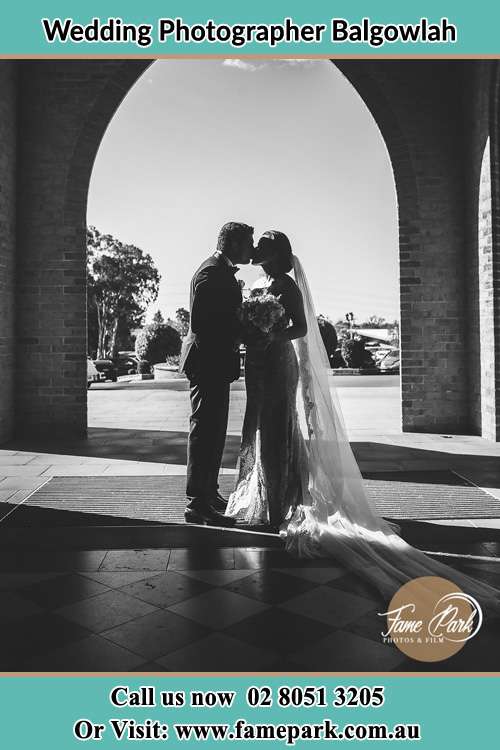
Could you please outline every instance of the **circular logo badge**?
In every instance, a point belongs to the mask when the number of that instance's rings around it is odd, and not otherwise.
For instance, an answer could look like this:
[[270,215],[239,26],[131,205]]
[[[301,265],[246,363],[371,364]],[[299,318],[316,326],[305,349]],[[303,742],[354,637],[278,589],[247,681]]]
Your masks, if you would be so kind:
[[452,581],[439,577],[429,576],[414,579],[403,585],[393,597],[386,612],[378,613],[386,618],[386,627],[381,633],[384,643],[393,643],[405,654],[416,661],[435,662],[449,658],[463,648],[466,642],[475,636],[480,629],[483,619],[481,607],[473,597],[463,592]]

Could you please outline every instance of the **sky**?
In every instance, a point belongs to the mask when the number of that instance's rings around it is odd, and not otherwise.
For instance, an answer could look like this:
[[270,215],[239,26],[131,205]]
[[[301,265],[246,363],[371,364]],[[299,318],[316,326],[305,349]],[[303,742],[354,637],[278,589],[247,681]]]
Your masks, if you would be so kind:
[[[198,265],[215,249],[218,231],[227,220],[242,221],[255,227],[255,241],[267,228],[285,231],[305,268],[315,300],[316,311],[336,321],[352,310],[358,323],[374,313],[392,320],[399,317],[397,208],[393,174],[384,141],[370,112],[353,87],[330,61],[262,60],[204,60],[157,60],[130,90],[109,124],[96,157],[89,190],[87,223],[151,254],[162,276],[158,298],[148,311],[147,320],[160,308],[165,318],[174,317],[176,308],[189,306],[189,282]],[[244,267],[238,275],[249,284],[260,275],[256,268]]]

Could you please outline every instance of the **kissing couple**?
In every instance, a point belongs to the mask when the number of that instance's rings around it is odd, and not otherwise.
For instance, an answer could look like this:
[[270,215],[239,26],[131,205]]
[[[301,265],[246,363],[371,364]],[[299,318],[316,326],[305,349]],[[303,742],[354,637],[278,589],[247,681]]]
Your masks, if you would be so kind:
[[[254,248],[253,227],[232,221],[221,228],[215,252],[199,266],[191,281],[189,334],[184,339],[179,368],[190,381],[191,414],[189,431],[185,520],[189,523],[231,528],[238,522],[280,533],[289,554],[304,558],[326,557],[363,578],[387,601],[403,583],[421,577],[423,590],[429,584],[423,579],[431,575],[446,578],[496,612],[500,612],[500,591],[434,559],[403,541],[399,527],[380,516],[366,492],[361,475],[349,442],[320,332],[306,274],[285,233],[275,230],[265,232]],[[247,397],[236,486],[227,501],[219,494],[218,479],[226,437],[231,383],[240,377],[240,342],[246,344],[245,379]],[[239,264],[251,263],[262,267],[263,275],[253,286],[250,297],[243,302],[241,287],[235,276]]]

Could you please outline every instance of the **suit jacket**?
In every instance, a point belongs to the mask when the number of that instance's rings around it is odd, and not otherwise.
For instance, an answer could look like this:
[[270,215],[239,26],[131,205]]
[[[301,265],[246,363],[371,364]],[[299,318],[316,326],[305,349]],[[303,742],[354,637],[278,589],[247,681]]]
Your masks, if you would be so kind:
[[210,256],[196,271],[191,281],[190,300],[190,330],[183,342],[179,367],[180,372],[184,372],[191,381],[208,380],[221,380],[230,382],[238,379],[240,374],[239,339],[240,327],[237,312],[242,302],[241,288],[235,277],[235,269],[229,266],[222,257]]

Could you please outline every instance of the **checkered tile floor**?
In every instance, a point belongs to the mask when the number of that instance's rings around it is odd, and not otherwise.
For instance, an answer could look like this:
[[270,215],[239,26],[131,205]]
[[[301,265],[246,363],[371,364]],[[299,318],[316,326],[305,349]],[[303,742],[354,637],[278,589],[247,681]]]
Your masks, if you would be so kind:
[[[60,550],[23,554],[21,549],[0,550],[0,671],[329,671],[500,670],[500,622],[489,620],[480,635],[452,659],[432,665],[409,660],[393,646],[383,644],[380,635],[383,619],[376,614],[385,603],[354,576],[325,561],[298,562],[279,550],[239,549],[170,549],[68,551]],[[500,588],[500,563],[492,562],[462,568]]]

